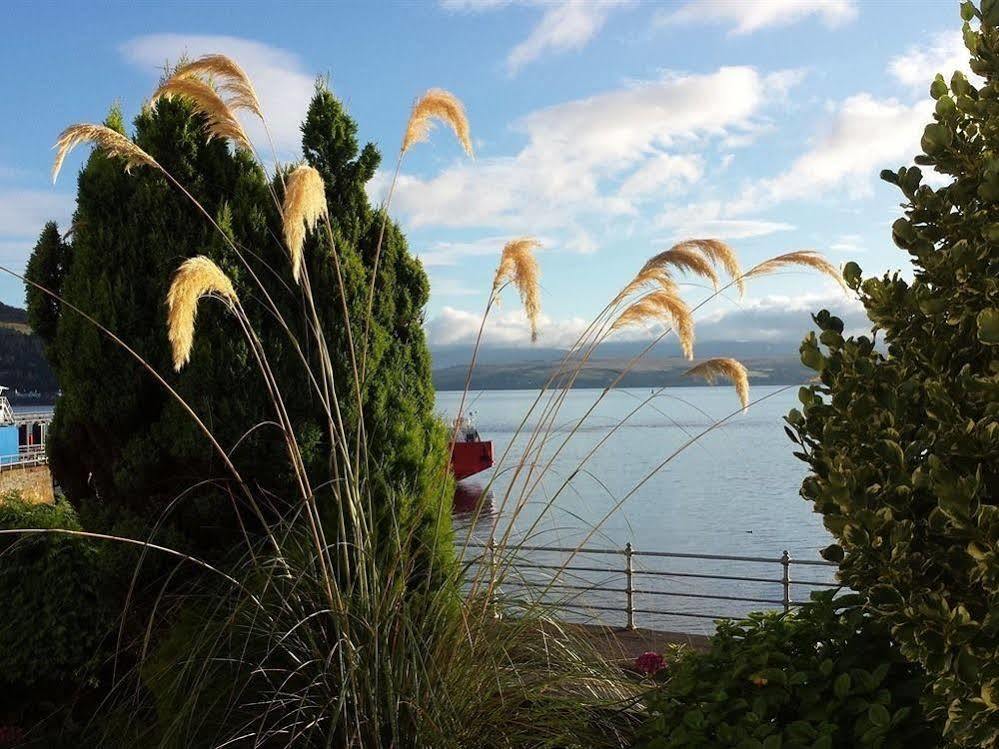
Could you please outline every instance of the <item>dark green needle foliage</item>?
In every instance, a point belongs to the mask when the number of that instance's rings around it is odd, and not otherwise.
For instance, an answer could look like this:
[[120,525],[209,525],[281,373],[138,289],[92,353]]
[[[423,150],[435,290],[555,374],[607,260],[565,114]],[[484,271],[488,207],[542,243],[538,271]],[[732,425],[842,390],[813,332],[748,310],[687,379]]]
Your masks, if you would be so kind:
[[[120,162],[95,151],[80,174],[73,231],[65,245],[53,226],[46,227],[31,262],[30,277],[61,295],[115,333],[173,385],[227,450],[238,444],[232,458],[263,504],[280,513],[295,496],[285,443],[274,425],[274,408],[249,347],[231,315],[217,301],[201,301],[191,362],[179,375],[172,372],[164,301],[173,271],[185,258],[206,254],[229,275],[266,350],[315,487],[325,484],[321,497],[333,497],[328,483],[332,450],[327,419],[301,359],[315,369],[321,365],[302,291],[292,279],[278,212],[264,172],[248,154],[204,134],[201,119],[179,100],[160,99],[134,120],[134,140],[183,185],[244,253],[249,269],[189,199],[156,170],[141,166],[126,175]],[[77,314],[29,286],[28,299],[36,329],[45,340],[62,392],[48,440],[53,474],[74,503],[96,494],[104,504],[125,506],[155,521],[166,508],[202,548],[223,548],[217,541],[242,534],[236,513],[250,519],[224,465],[191,418],[132,356]],[[446,549],[450,506],[445,479],[446,430],[434,418],[429,356],[421,324],[429,290],[427,277],[397,226],[389,221],[381,254],[364,384],[363,479],[374,504],[393,516],[422,518],[431,545]],[[370,207],[364,188],[380,162],[374,145],[358,148],[356,125],[330,91],[319,85],[303,126],[303,153],[324,177],[350,320],[346,320],[333,251],[322,231],[306,242],[307,266],[316,305],[337,376],[337,394],[354,451],[359,412],[351,351],[361,360],[363,324],[381,215]],[[124,132],[121,113],[113,111],[106,124]],[[283,189],[280,178],[273,184],[279,200]]]

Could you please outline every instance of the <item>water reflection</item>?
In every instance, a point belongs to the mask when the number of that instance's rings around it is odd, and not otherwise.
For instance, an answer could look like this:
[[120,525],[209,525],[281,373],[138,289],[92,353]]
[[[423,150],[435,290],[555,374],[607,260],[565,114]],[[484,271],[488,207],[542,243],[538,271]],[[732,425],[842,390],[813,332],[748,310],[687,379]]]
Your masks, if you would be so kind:
[[454,528],[467,530],[473,524],[476,529],[483,528],[490,529],[495,520],[494,495],[492,489],[485,489],[483,484],[472,481],[463,481],[456,484],[454,498],[453,510]]

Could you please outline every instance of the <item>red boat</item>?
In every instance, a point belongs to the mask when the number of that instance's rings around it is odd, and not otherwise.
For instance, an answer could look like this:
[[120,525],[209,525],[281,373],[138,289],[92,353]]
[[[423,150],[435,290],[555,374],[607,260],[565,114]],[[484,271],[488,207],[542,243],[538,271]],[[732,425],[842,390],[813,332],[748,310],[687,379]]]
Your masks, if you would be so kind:
[[469,418],[459,416],[456,439],[452,448],[451,462],[455,478],[461,480],[481,472],[493,466],[493,447],[491,441],[482,441],[476,429]]

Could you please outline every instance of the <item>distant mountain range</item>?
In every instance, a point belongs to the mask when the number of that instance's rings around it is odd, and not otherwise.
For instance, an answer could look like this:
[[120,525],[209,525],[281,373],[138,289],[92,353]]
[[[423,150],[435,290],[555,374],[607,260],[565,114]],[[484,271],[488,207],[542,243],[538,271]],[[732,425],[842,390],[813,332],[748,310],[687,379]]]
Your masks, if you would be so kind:
[[[482,348],[478,355],[471,383],[472,390],[505,389],[531,389],[544,386],[567,353],[559,348],[519,348]],[[731,356],[743,362],[750,371],[750,380],[755,384],[783,385],[804,382],[815,374],[800,364],[797,341],[767,342],[718,342],[702,342],[696,346],[697,360],[721,356]],[[682,374],[693,365],[684,359],[676,343],[663,342],[639,360],[621,380],[617,387],[643,387],[698,385],[704,381],[687,379]],[[595,351],[574,381],[573,387],[606,387],[628,366],[631,360],[645,349],[649,342],[610,342],[602,345]],[[437,390],[460,390],[464,388],[472,351],[471,346],[432,347],[434,385]]]
[[[38,391],[45,400],[53,399],[58,384],[44,356],[41,341],[29,330],[26,311],[0,303],[0,384],[22,392]],[[479,352],[471,384],[473,390],[538,388],[546,383],[566,354],[566,350],[550,347],[484,347]],[[760,342],[709,341],[697,343],[696,350],[698,360],[718,356],[732,356],[743,362],[750,371],[750,380],[755,384],[783,385],[804,382],[814,374],[800,364],[798,353],[799,341]],[[695,385],[703,383],[682,376],[692,364],[683,359],[675,341],[664,341],[645,356],[622,379],[618,387],[645,387]],[[573,387],[606,387],[646,346],[648,342],[608,342],[598,348],[573,383]],[[464,387],[472,351],[470,344],[432,347],[434,387],[440,390],[459,390]]]
[[[43,347],[39,338],[32,333],[28,325],[26,311],[0,303],[0,385],[10,388],[8,396],[12,402],[52,402],[57,391],[56,379],[44,356]],[[36,397],[28,398],[16,393],[32,393]]]

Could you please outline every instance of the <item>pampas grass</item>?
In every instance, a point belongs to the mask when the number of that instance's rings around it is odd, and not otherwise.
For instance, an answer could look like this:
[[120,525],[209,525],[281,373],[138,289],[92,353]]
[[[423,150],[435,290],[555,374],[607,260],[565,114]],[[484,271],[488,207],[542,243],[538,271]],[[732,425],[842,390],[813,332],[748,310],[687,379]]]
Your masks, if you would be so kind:
[[189,361],[193,342],[198,303],[204,296],[216,296],[231,306],[237,302],[237,296],[230,280],[213,261],[204,256],[196,256],[183,262],[176,272],[166,298],[168,310],[168,336],[172,349],[174,367],[177,372]]
[[748,372],[743,364],[733,358],[714,358],[705,361],[689,369],[684,375],[692,377],[701,377],[710,384],[715,384],[719,376],[729,379],[734,385],[744,411],[749,407],[749,391]]
[[405,153],[413,144],[427,140],[434,120],[444,122],[451,127],[466,153],[470,156],[474,156],[468,121],[461,101],[451,93],[442,89],[430,89],[414,105],[407,126],[400,152]]
[[696,247],[714,262],[722,266],[726,272],[733,280],[741,295],[745,293],[744,279],[740,264],[734,250],[728,244],[716,239],[692,239],[682,244]]
[[792,252],[780,255],[765,261],[750,269],[744,276],[748,278],[769,274],[791,266],[802,266],[817,270],[835,280],[843,289],[847,289],[841,273],[837,268],[818,252],[810,250]]
[[689,239],[678,243],[649,259],[643,269],[673,265],[678,268],[689,271],[711,280],[716,289],[718,288],[718,278],[712,267],[710,272],[704,271],[704,261],[721,266],[739,289],[740,294],[744,293],[743,273],[736,254],[730,246],[717,239]]
[[206,117],[206,130],[210,140],[216,137],[231,141],[239,147],[252,151],[253,147],[245,131],[227,103],[211,85],[197,77],[179,77],[175,75],[162,83],[151,98],[150,103],[154,104],[158,99],[176,97],[189,101],[195,109]]
[[52,170],[52,179],[55,183],[64,161],[69,152],[79,144],[87,142],[94,144],[109,156],[124,159],[126,173],[130,173],[132,168],[142,165],[160,168],[159,164],[148,154],[127,137],[106,126],[86,123],[71,125],[61,133],[54,147],[57,151]]
[[706,256],[695,246],[688,244],[679,244],[655,256],[648,261],[642,271],[650,271],[657,268],[663,270],[670,266],[680,269],[709,280],[716,290],[719,285],[719,277],[710,258]]
[[184,64],[175,69],[171,78],[179,79],[195,78],[214,86],[215,90],[222,96],[230,110],[246,110],[263,120],[263,113],[258,97],[250,79],[243,69],[232,58],[219,54],[210,54]]
[[282,211],[284,236],[290,255],[293,276],[296,283],[300,281],[303,258],[303,248],[306,232],[314,229],[318,221],[328,214],[324,180],[317,170],[307,165],[302,165],[293,170],[287,180],[287,186]]
[[505,284],[512,283],[518,289],[531,329],[531,341],[536,342],[538,335],[537,326],[540,313],[540,290],[539,283],[540,271],[533,251],[540,246],[540,242],[534,238],[524,237],[507,242],[502,252],[500,263],[495,273],[492,290],[494,299]]
[[693,316],[690,309],[683,299],[673,292],[665,290],[658,290],[645,295],[630,305],[622,312],[611,326],[610,331],[614,331],[626,327],[651,323],[665,323],[676,330],[684,355],[688,360],[693,358],[694,328]]

